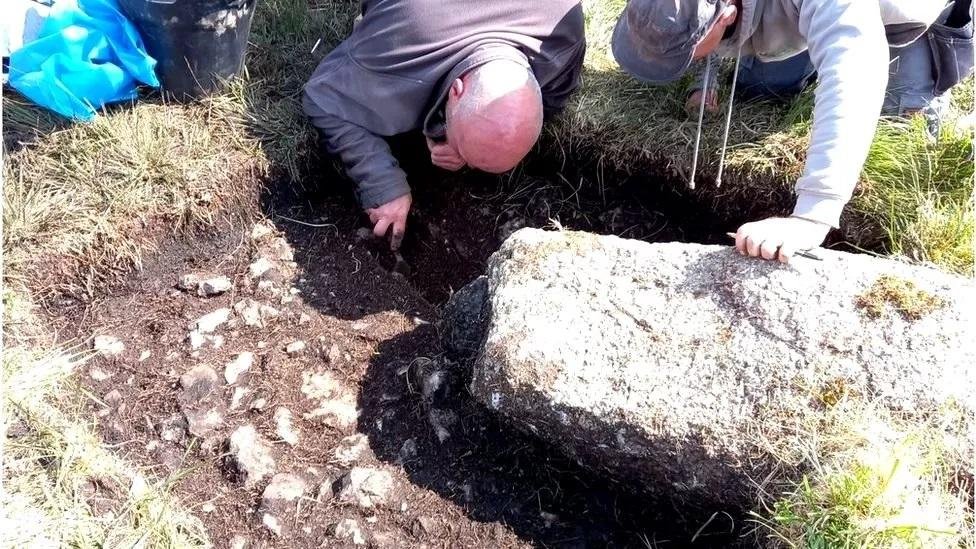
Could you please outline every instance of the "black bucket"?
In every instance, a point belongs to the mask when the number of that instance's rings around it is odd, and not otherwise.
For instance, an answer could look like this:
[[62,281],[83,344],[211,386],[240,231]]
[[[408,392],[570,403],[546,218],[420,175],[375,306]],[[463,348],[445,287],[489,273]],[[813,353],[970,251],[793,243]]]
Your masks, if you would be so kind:
[[156,71],[165,95],[178,100],[195,98],[220,88],[222,82],[239,74],[242,67],[253,15],[257,0],[119,0],[120,8],[139,30],[148,52],[158,63]]

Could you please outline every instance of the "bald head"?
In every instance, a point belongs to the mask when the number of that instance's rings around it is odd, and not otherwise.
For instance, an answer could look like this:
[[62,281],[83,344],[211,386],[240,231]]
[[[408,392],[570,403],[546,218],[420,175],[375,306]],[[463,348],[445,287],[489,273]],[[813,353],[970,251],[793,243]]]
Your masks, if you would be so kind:
[[543,117],[542,99],[539,85],[530,70],[519,64],[505,59],[486,63],[466,73],[454,82],[449,93],[446,108],[447,136],[449,142],[470,167],[493,173],[505,172],[515,167],[533,147],[541,132]]

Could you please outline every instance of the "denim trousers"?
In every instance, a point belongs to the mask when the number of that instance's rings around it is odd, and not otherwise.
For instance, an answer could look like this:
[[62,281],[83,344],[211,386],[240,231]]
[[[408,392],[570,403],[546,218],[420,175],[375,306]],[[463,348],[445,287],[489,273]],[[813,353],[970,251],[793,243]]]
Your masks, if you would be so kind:
[[[889,49],[890,56],[888,82],[881,114],[892,116],[899,116],[920,111],[928,117],[941,118],[948,105],[948,94],[936,95],[931,47],[927,37],[923,36],[906,46]],[[816,78],[816,72],[806,51],[782,61],[763,62],[753,57],[744,57],[741,62],[738,79],[738,92],[745,98],[770,98],[787,99],[799,93]]]

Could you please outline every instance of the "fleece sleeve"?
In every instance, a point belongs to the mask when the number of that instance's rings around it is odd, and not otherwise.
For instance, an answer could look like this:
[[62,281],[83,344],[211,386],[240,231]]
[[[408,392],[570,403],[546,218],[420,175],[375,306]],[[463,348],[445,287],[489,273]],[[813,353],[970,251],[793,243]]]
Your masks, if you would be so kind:
[[805,168],[796,185],[797,201],[793,215],[838,227],[841,211],[852,195],[875,132],[887,83],[888,50],[878,3],[861,0],[794,0],[799,11],[799,30],[806,39],[811,59],[818,73],[812,129]]

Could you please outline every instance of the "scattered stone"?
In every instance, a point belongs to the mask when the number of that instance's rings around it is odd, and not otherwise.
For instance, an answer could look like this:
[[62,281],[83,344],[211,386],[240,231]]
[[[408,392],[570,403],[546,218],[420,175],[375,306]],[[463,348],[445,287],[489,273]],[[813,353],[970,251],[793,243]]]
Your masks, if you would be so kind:
[[307,314],[305,313],[301,313],[298,320],[298,324],[300,325],[304,325],[310,322],[311,321],[311,317]]
[[96,382],[101,382],[106,380],[112,377],[115,373],[104,370],[98,366],[92,366],[89,371],[89,374],[92,380]]
[[188,427],[186,420],[182,414],[173,414],[159,424],[159,435],[162,440],[178,444],[182,444],[186,439]]
[[121,340],[114,336],[108,335],[99,335],[94,337],[93,342],[93,350],[106,357],[111,357],[120,355],[124,350],[124,344]]
[[341,355],[341,351],[337,344],[333,343],[330,348],[327,354],[327,359],[330,364],[335,365],[339,362]]
[[144,497],[149,491],[149,486],[144,476],[136,472],[132,477],[129,489],[129,494],[133,499],[138,500]]
[[320,402],[319,406],[311,411],[303,414],[304,418],[310,420],[316,420],[328,427],[343,431],[348,431],[354,427],[358,421],[359,411],[353,397],[345,396],[343,400],[332,400]]
[[361,227],[356,230],[355,235],[357,239],[362,240],[370,240],[374,238],[374,235],[372,230],[366,227]]
[[205,337],[202,333],[197,330],[191,330],[188,335],[188,339],[190,346],[191,350],[196,350],[202,347],[206,341]]
[[334,453],[336,459],[342,466],[348,466],[359,460],[368,449],[368,437],[360,433],[356,433],[345,437],[341,439]]
[[244,487],[249,488],[254,486],[267,476],[273,474],[276,466],[270,446],[257,432],[253,425],[247,424],[236,429],[229,439],[229,448],[230,454],[238,470],[244,478]]
[[257,290],[273,296],[278,293],[275,288],[275,285],[273,281],[265,279],[260,281],[257,285]]
[[269,223],[263,222],[257,222],[252,228],[250,236],[252,241],[258,241],[272,234],[274,231],[273,227]]
[[237,303],[234,308],[246,325],[252,327],[264,328],[270,320],[277,318],[280,314],[278,310],[268,305],[260,303],[252,299],[248,298]]
[[283,238],[276,238],[273,246],[279,260],[289,262],[294,261],[294,251],[288,242]]
[[222,347],[225,341],[224,336],[220,335],[215,335],[213,336],[206,336],[209,337],[214,349],[218,349]]
[[441,409],[432,408],[428,414],[429,423],[434,430],[436,435],[441,443],[445,442],[450,436],[449,427],[456,423],[458,418],[454,411]]
[[355,426],[359,415],[354,394],[328,372],[318,373],[304,372],[301,392],[308,398],[318,402],[318,407],[303,415],[304,419],[317,420],[329,427],[345,431]]
[[193,404],[200,403],[212,393],[218,382],[218,377],[213,368],[208,365],[200,364],[180,376],[179,383],[183,390],[181,397],[186,403]]
[[387,505],[390,501],[394,487],[394,479],[388,471],[369,467],[354,467],[341,479],[341,488],[338,495],[339,502],[346,504],[354,504],[364,509]]
[[282,532],[281,528],[281,524],[278,518],[273,515],[269,513],[263,513],[262,518],[262,524],[271,532],[277,536],[280,536]]
[[299,435],[293,426],[292,413],[288,408],[282,407],[278,407],[274,413],[274,419],[276,427],[276,432],[279,438],[291,446],[297,445],[299,441]]
[[177,287],[181,290],[188,291],[192,291],[197,289],[199,284],[200,279],[198,275],[194,274],[186,274],[180,277],[177,283]]
[[185,407],[183,412],[187,422],[190,434],[200,438],[207,438],[216,431],[223,425],[224,419],[220,411],[215,408],[196,409]]
[[355,545],[366,545],[366,538],[359,524],[356,520],[347,518],[340,521],[335,525],[333,533],[336,539],[351,542]]
[[271,481],[262,494],[262,504],[266,507],[272,507],[278,502],[291,502],[296,500],[302,496],[308,489],[308,484],[301,476],[290,473],[279,473],[274,475]]
[[260,278],[270,271],[275,265],[266,258],[262,256],[250,264],[249,269],[249,275],[254,279]]
[[122,400],[122,395],[117,389],[113,389],[103,397],[104,402],[110,406],[114,407],[118,405]]
[[230,406],[230,408],[236,410],[240,405],[244,396],[250,392],[247,388],[241,387],[236,387],[232,395]]
[[180,376],[180,385],[183,389],[178,396],[179,404],[187,423],[190,434],[205,439],[221,427],[224,420],[221,408],[216,401],[218,378],[216,372],[208,365],[202,364],[197,366]]
[[220,308],[197,319],[190,327],[191,330],[195,330],[203,334],[212,333],[221,325],[229,320],[231,315],[231,310],[227,308]]
[[206,502],[208,503],[204,503],[201,507],[201,511],[204,513],[210,513],[215,512],[216,508],[214,504],[210,502]]
[[259,397],[252,402],[249,409],[256,411],[262,411],[267,405],[267,401],[264,397]]
[[265,349],[267,346],[267,342],[263,341],[259,341],[257,344],[258,349]]
[[418,450],[417,444],[415,438],[408,438],[403,444],[398,454],[398,459],[401,464],[407,463],[418,456]]
[[229,549],[246,549],[249,540],[245,537],[241,535],[236,535],[231,538],[229,545]]
[[[902,414],[924,414],[952,401],[968,416],[974,411],[976,344],[970,328],[976,321],[973,281],[890,259],[818,249],[819,262],[798,258],[789,265],[740,257],[731,247],[678,243],[651,243],[576,232],[523,229],[510,236],[490,260],[482,299],[463,289],[453,296],[483,314],[456,315],[449,303],[442,316],[448,325],[476,327],[473,332],[446,330],[445,334],[467,333],[475,344],[470,394],[526,433],[532,433],[579,462],[683,508],[738,508],[751,505],[757,477],[778,482],[779,462],[756,445],[755,429],[762,425],[763,446],[786,448],[800,446],[801,426],[822,421],[834,398],[822,399],[815,393],[841,379],[846,392]],[[858,300],[883,276],[897,276],[940,300],[943,305],[915,319],[889,313],[873,319],[857,306]],[[960,437],[971,453],[972,436]]]
[[445,371],[437,369],[426,375],[423,382],[422,393],[425,400],[432,401],[436,393],[444,384],[446,376]]
[[209,278],[200,282],[197,289],[197,294],[202,297],[212,297],[223,293],[233,288],[233,284],[229,277],[225,276],[216,276],[218,277]]
[[301,340],[297,340],[287,345],[285,350],[288,355],[293,357],[297,356],[301,354],[305,351],[306,347],[306,343]]
[[415,537],[419,538],[425,535],[429,536],[436,535],[438,523],[432,517],[422,516],[413,521],[412,532]]
[[254,363],[255,355],[250,352],[241,352],[232,361],[226,364],[224,374],[225,381],[229,384],[233,384],[237,382],[241,374],[247,372]]
[[139,359],[138,357],[139,362],[142,362],[146,360],[151,357],[152,353],[148,350],[143,350],[140,354]]

